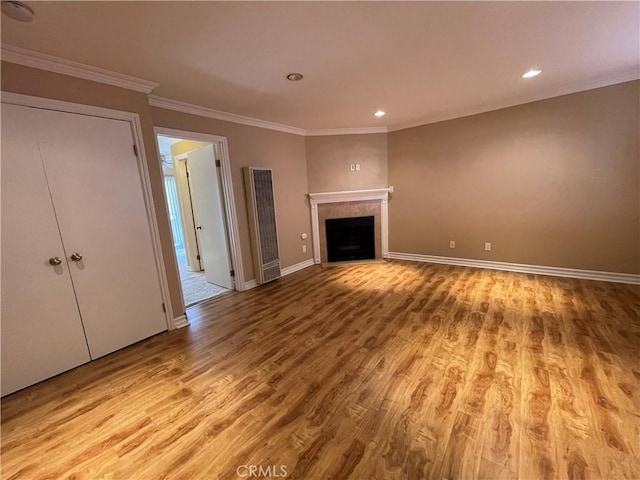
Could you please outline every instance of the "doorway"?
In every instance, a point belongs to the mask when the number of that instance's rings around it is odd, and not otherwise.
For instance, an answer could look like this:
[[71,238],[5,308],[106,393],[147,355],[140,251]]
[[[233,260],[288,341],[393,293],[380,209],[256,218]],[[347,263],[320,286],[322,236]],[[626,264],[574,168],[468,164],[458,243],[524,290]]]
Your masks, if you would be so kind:
[[164,187],[181,285],[184,306],[188,307],[227,292],[235,288],[233,262],[231,254],[229,228],[221,168],[222,164],[222,146],[220,141],[199,141],[157,133],[157,139],[164,178]]

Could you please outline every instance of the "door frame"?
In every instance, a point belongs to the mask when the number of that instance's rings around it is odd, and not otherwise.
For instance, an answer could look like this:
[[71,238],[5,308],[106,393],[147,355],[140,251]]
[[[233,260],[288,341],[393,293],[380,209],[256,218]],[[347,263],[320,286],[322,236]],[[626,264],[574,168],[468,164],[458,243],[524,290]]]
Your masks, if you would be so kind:
[[161,247],[160,236],[156,218],[156,211],[154,205],[150,180],[146,166],[148,163],[143,141],[142,128],[139,115],[135,113],[116,110],[100,107],[25,95],[1,91],[1,103],[86,115],[111,119],[127,121],[131,126],[133,141],[138,153],[136,159],[140,177],[145,208],[152,241],[153,252],[161,295],[165,308],[164,314],[168,330],[176,328],[175,322],[182,319],[174,319],[172,305],[168,285],[163,253]]
[[[174,162],[174,177],[177,183],[178,199],[182,217],[181,224],[185,241],[185,248],[190,271],[201,272],[204,270],[201,257],[199,240],[197,235],[194,214],[192,204],[190,177],[187,173],[187,168],[186,161],[189,156],[185,153],[172,157],[178,162]],[[191,250],[195,247],[196,252],[195,256]],[[184,181],[184,188],[180,188],[180,184]]]
[[[227,226],[229,252],[231,257],[231,267],[234,271],[234,289],[238,291],[248,290],[245,284],[241,251],[240,240],[231,172],[228,142],[226,137],[203,133],[193,132],[170,128],[162,127],[154,127],[154,133],[157,141],[157,136],[159,135],[188,140],[211,143],[220,145],[221,179],[223,197]],[[158,163],[163,162],[158,154]],[[177,260],[174,254],[174,259],[177,269]],[[166,214],[169,215],[168,208]],[[181,293],[182,295],[182,288],[180,285]]]

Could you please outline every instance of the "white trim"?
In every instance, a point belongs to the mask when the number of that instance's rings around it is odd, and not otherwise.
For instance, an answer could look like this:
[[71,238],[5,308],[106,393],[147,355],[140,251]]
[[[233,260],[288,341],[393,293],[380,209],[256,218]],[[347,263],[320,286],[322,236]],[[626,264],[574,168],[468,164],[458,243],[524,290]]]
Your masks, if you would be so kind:
[[[499,104],[488,107],[481,107],[471,110],[461,110],[442,116],[397,124],[391,126],[327,129],[304,129],[213,109],[153,95],[149,95],[149,105],[181,112],[260,128],[264,128],[304,136],[327,136],[386,133],[493,111],[533,102],[639,79],[640,73],[636,67],[613,74],[599,77],[583,82],[574,82],[563,85],[542,95],[537,95],[526,101],[513,104]],[[158,83],[54,56],[2,43],[0,56],[3,61],[101,83],[149,94],[157,87]]]
[[315,263],[312,258],[299,263],[281,269],[281,276],[285,276],[296,272],[314,265]]
[[139,118],[138,114],[89,105],[71,103],[42,97],[38,97],[2,91],[1,94],[1,102],[4,103],[31,107],[52,110],[95,116],[127,121],[131,121],[135,117]]
[[392,187],[388,187],[386,188],[359,190],[332,192],[309,193],[308,195],[312,202],[317,204],[324,203],[331,203],[355,201],[380,200],[388,199],[388,193],[392,192]]
[[301,136],[319,136],[388,133],[387,127],[374,127],[331,129],[315,129],[307,130],[300,128],[246,116],[231,113],[154,95],[149,95],[149,105],[156,107],[223,121],[250,126],[278,131]]
[[466,117],[527,104],[566,95],[578,93],[598,88],[610,86],[617,84],[640,79],[640,70],[636,67],[612,74],[598,77],[587,81],[573,82],[561,85],[555,89],[535,95],[526,100],[515,103],[499,103],[491,105],[486,105],[471,109],[462,109],[439,116],[408,122],[401,123],[394,125],[388,127],[388,132],[392,132]]
[[305,136],[323,136],[346,135],[373,134],[387,133],[389,129],[385,126],[380,127],[371,127],[353,128],[331,129],[313,129],[305,131]]
[[[235,273],[235,289],[238,291],[243,291],[247,289],[244,278],[240,239],[231,172],[230,161],[227,138],[225,137],[202,133],[185,131],[171,128],[159,127],[154,127],[154,134],[168,136],[188,140],[215,143],[220,144],[221,158],[221,168],[222,186],[227,220],[228,224],[229,244],[231,259],[231,265]],[[161,162],[160,157],[157,161]]]
[[184,327],[189,326],[189,322],[187,317],[186,314],[184,314],[180,316],[175,318],[173,322],[174,328],[175,329],[183,328]]
[[586,270],[522,264],[459,258],[394,252],[389,252],[389,258],[392,259],[461,266],[524,273],[581,279],[602,281],[631,284],[640,285],[640,274],[632,274]]
[[162,252],[156,214],[153,200],[150,180],[148,174],[146,152],[144,147],[141,122],[138,114],[98,107],[18,94],[7,92],[1,92],[1,99],[2,103],[12,104],[44,109],[59,111],[127,121],[131,123],[133,140],[138,149],[139,154],[137,158],[138,168],[141,176],[145,206],[149,224],[155,260],[163,303],[165,304],[165,320],[169,330],[174,328],[172,303],[168,286],[164,260]]
[[160,84],[127,75],[92,66],[54,56],[41,53],[5,44],[2,44],[1,51],[2,60],[20,65],[75,77],[149,94]]
[[[178,288],[180,296],[179,297],[181,300],[181,311],[185,312],[186,308],[184,302],[184,292],[183,292],[178,263],[174,247],[174,255],[172,255],[175,270],[178,274]],[[173,227],[171,223],[169,211],[169,203],[166,196],[166,192],[164,184],[164,177],[162,187],[164,199],[165,209],[165,215],[168,220],[169,224],[170,231]],[[177,317],[173,322],[173,328],[181,328],[177,326],[177,321],[182,317]],[[158,154],[158,162],[162,169],[162,159],[160,154]],[[184,317],[188,325],[188,320],[185,313]],[[171,232],[172,236],[171,239],[173,247],[173,232]],[[157,140],[157,136],[155,136],[156,142],[157,147],[158,145]]]
[[388,194],[393,191],[393,187],[386,188],[332,192],[309,193],[312,221],[312,239],[314,263],[321,264],[320,242],[319,231],[318,204],[331,203],[367,201],[376,200],[381,201],[381,252],[382,258],[388,258]]
[[258,284],[256,279],[253,279],[246,282],[245,281],[244,287],[244,291],[245,291],[258,287]]
[[144,146],[142,125],[138,114],[131,114],[133,117],[133,129],[135,144],[137,145],[138,153],[137,159],[140,173],[143,180],[143,190],[150,226],[155,259],[159,274],[162,294],[165,305],[165,315],[169,330],[172,330],[173,325],[170,319],[173,314],[173,307],[169,290],[164,258],[161,245],[161,240],[157,220],[157,216],[153,199],[151,183],[148,172],[148,160],[146,154],[146,150]]
[[292,134],[301,135],[305,135],[305,130],[290,126],[267,121],[244,116],[225,112],[166,98],[161,97],[154,95],[149,95],[149,105],[156,107],[194,115],[209,118],[250,126],[278,131]]
[[[298,263],[285,268],[281,269],[281,277],[291,274],[314,265],[315,263],[313,259],[309,259]],[[245,291],[255,288],[259,286],[256,279],[253,279],[245,282]]]

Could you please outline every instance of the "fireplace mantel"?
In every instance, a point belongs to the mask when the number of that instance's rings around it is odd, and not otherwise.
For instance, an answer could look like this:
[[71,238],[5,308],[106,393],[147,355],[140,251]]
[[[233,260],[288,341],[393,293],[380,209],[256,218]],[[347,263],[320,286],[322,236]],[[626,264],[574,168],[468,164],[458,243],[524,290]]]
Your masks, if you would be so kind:
[[376,200],[387,201],[388,197],[388,193],[393,193],[393,187],[387,187],[389,188],[360,190],[347,191],[331,192],[309,193],[309,197],[311,200],[311,204],[330,203]]
[[393,187],[386,188],[332,192],[309,193],[311,207],[312,221],[312,234],[314,263],[321,264],[320,239],[320,229],[318,213],[318,204],[342,203],[374,201],[380,201],[381,252],[382,258],[388,258],[389,251],[388,246],[388,194],[393,192]]

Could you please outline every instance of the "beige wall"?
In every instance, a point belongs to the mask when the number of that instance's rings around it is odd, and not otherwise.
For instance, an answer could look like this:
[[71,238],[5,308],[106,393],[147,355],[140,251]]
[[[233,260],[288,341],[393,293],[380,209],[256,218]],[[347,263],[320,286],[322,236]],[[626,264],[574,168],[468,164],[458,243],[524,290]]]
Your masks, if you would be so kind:
[[[310,239],[300,240],[300,233],[311,231],[307,193],[396,186],[390,204],[390,247],[391,251],[640,274],[640,189],[639,120],[640,82],[632,82],[387,134],[303,137],[151,107],[145,94],[44,71],[2,62],[2,90],[137,113],[140,117],[167,276],[175,317],[182,314],[171,232],[166,213],[161,169],[157,157],[153,126],[225,136],[228,140],[245,278],[254,278],[241,167],[248,166],[273,168],[282,264],[283,268],[312,258]],[[348,163],[361,163],[361,172],[350,173]],[[484,252],[483,242],[493,242],[493,252]],[[449,240],[457,241],[457,249],[448,249]],[[307,254],[301,251],[302,244],[307,244]]]
[[[155,126],[216,135],[226,137],[228,142],[234,197],[236,207],[245,279],[249,280],[254,278],[242,168],[246,166],[273,168],[274,191],[276,203],[281,266],[288,267],[312,258],[310,213],[307,195],[308,191],[307,184],[304,137],[270,130],[236,124],[218,120],[152,107],[153,122]],[[300,240],[301,233],[308,233],[308,240]],[[302,244],[307,244],[307,253],[302,253]]]
[[[388,186],[387,148],[387,134],[369,134],[365,135],[343,135],[307,137],[305,142],[306,146],[307,172],[310,193],[358,190],[373,188],[382,188]],[[358,163],[362,166],[360,171],[352,172],[348,169],[351,163]]]
[[[390,203],[390,251],[628,273],[640,273],[640,189],[639,122],[640,82],[636,81],[560,97],[473,116],[389,133],[389,179],[395,190]],[[484,242],[493,242],[493,251],[484,252]],[[456,240],[456,249],[449,249],[449,240]]]
[[[153,127],[157,126],[224,136],[228,139],[235,202],[238,216],[240,239],[245,279],[250,280],[254,278],[241,167],[246,166],[268,167],[274,169],[274,184],[278,215],[278,224],[282,267],[287,267],[312,258],[310,236],[304,241],[299,237],[302,232],[310,233],[310,215],[307,197],[307,184],[304,137],[174,112],[149,106],[146,94],[14,64],[2,61],[2,90],[29,95],[137,113],[140,117],[143,131],[143,137],[148,163],[147,168],[152,188],[169,288],[175,316],[182,315],[178,273],[176,267],[172,236],[166,212],[163,188],[163,177],[159,161]],[[307,244],[307,253],[302,253],[302,244]]]
[[30,68],[2,61],[2,72],[1,79],[3,91],[16,93],[136,113],[139,115],[143,132],[143,139],[147,160],[147,166],[157,218],[169,289],[175,317],[182,315],[178,273],[176,267],[172,237],[166,211],[163,188],[163,176],[159,162],[150,109],[146,94],[81,79]]

